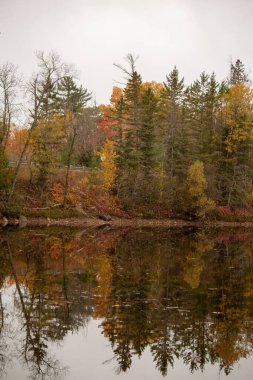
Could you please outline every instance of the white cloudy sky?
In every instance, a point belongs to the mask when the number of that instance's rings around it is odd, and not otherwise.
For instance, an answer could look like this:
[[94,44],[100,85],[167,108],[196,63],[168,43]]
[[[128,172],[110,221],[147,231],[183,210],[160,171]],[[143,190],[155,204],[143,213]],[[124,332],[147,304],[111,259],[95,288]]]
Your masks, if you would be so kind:
[[105,0],[0,0],[0,64],[8,60],[17,64],[26,77],[35,69],[36,61],[34,55],[35,50],[49,51],[53,49],[58,51],[65,61],[74,63],[79,71],[81,81],[96,97],[98,103],[109,101],[112,86],[122,79],[121,73],[113,66],[114,62],[124,63],[123,58],[128,52],[139,56],[138,67],[144,80],[162,81],[175,64],[188,83],[196,78],[203,70],[210,72],[215,71],[219,80],[227,76],[231,59],[241,58],[250,71],[253,63],[252,25],[253,13],[253,0]]

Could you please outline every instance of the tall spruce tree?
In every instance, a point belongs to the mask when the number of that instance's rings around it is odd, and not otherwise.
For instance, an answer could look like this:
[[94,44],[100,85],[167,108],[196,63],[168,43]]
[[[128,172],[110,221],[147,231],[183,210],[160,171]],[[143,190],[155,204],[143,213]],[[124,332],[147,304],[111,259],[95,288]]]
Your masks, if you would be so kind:
[[249,81],[248,74],[246,73],[244,65],[240,59],[237,59],[235,63],[231,63],[230,67],[229,84],[232,86],[236,84],[244,84],[246,85]]
[[217,150],[216,146],[217,142],[217,112],[220,106],[220,88],[214,74],[210,76],[202,72],[199,79],[195,81],[192,85],[187,88],[186,93],[186,114],[187,132],[188,156],[189,164],[199,159],[206,165],[214,163],[216,159]]
[[144,89],[141,95],[140,106],[140,124],[139,145],[140,157],[138,182],[136,192],[136,196],[139,202],[147,205],[155,202],[155,197],[156,189],[154,185],[154,181],[156,174],[154,170],[155,164],[155,125],[157,118],[157,100],[151,87],[146,88],[148,89]]
[[114,137],[116,156],[115,163],[116,161],[116,181],[115,186],[117,193],[121,187],[121,180],[122,174],[124,170],[124,166],[126,162],[125,151],[125,137],[124,133],[125,111],[125,101],[123,96],[120,96],[118,101],[112,109],[112,118],[114,122],[115,126],[114,133]]
[[41,196],[41,200],[45,201],[45,193],[48,189],[50,185],[50,177],[52,176],[57,157],[56,152],[59,151],[62,141],[62,134],[60,133],[61,125],[60,120],[55,118],[58,109],[57,94],[57,87],[55,82],[48,78],[47,82],[43,85],[47,88],[39,89],[39,97],[41,97],[41,112],[37,128],[33,134],[33,154],[32,158],[35,166],[35,181],[40,190]]
[[205,154],[205,137],[206,127],[210,127],[207,123],[206,116],[206,98],[208,90],[209,76],[203,72],[198,80],[194,81],[194,83],[187,88],[186,93],[186,100],[187,122],[187,126],[188,138],[187,140],[189,149],[188,150],[188,154],[189,164],[200,158],[202,159],[202,155]]
[[122,131],[122,145],[121,143],[122,158],[120,162],[120,167],[118,166],[116,170],[117,174],[117,186],[119,193],[119,195],[124,203],[132,203],[136,195],[139,172],[140,164],[140,131],[141,127],[140,116],[141,79],[141,77],[136,70],[135,65],[136,59],[131,54],[126,57],[127,62],[131,69],[126,69],[120,65],[115,65],[123,71],[127,78],[127,82],[123,92],[124,102],[124,111],[125,119]]
[[162,158],[164,170],[167,178],[167,185],[171,190],[175,186],[177,178],[181,171],[185,161],[185,154],[184,149],[185,145],[184,136],[184,125],[183,121],[184,117],[183,109],[184,95],[184,79],[179,79],[179,74],[178,69],[175,67],[167,77],[166,75],[166,80],[163,84],[163,90],[162,90],[159,102],[159,115],[161,135],[163,146],[164,144],[163,151],[164,153]]
[[140,130],[140,164],[145,178],[150,178],[153,167],[155,162],[154,141],[155,140],[154,131],[156,119],[157,104],[157,100],[153,92],[152,88],[149,87],[143,91],[140,102],[140,121],[141,125]]

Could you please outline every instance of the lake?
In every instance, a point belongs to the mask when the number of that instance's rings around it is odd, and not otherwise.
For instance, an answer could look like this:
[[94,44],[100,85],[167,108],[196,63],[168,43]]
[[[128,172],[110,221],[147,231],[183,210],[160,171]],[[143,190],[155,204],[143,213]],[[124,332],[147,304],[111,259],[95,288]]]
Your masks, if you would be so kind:
[[106,227],[101,229],[36,228],[6,229],[0,231],[0,378],[9,380],[38,379],[153,380],[167,378],[175,380],[202,379],[239,379],[248,380],[252,378],[253,360],[253,231],[240,229],[220,229],[209,231],[198,229],[133,229],[129,228],[113,229]]

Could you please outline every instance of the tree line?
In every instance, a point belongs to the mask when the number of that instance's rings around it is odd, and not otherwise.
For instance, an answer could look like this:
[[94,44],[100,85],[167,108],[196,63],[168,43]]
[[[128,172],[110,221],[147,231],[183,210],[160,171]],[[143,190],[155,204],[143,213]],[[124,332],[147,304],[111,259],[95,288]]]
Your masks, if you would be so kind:
[[196,216],[202,216],[218,205],[233,206],[251,206],[252,198],[252,91],[243,63],[239,60],[231,64],[229,79],[218,83],[215,74],[209,75],[204,72],[191,84],[186,86],[176,67],[167,75],[163,83],[148,82],[144,83],[136,69],[136,60],[130,54],[127,58],[129,69],[117,64],[127,78],[125,87],[119,90],[107,111],[113,121],[114,135],[114,148],[116,153],[115,166],[115,179],[111,187],[118,195],[126,207],[151,207],[155,205],[172,209],[175,213],[182,212]]
[[[74,185],[70,173],[70,164],[80,163],[97,169],[97,174],[88,180],[101,187],[108,196],[115,197],[124,210],[138,214],[161,214],[186,215],[192,217],[202,217],[211,213],[216,206],[249,207],[253,203],[252,180],[252,144],[253,96],[247,72],[239,59],[231,64],[228,78],[220,83],[213,72],[210,76],[204,72],[190,85],[186,85],[175,66],[162,83],[143,81],[136,67],[136,58],[129,54],[126,58],[126,65],[114,64],[123,73],[125,80],[124,88],[114,87],[110,105],[89,105],[93,95],[77,81],[73,67],[65,64],[57,53],[46,54],[37,52],[38,69],[28,83],[21,83],[17,68],[8,62],[0,67],[0,84],[1,98],[0,111],[0,190],[13,199],[18,192],[17,183],[20,179],[21,163],[26,159],[34,164],[24,186],[34,189],[42,204],[48,204],[48,192],[53,188],[57,164],[64,163],[66,170],[61,179],[61,204],[65,207],[70,205],[69,188]],[[24,110],[25,127],[17,130],[14,121],[20,106],[17,102],[24,93],[27,99],[22,105]],[[18,161],[14,174],[8,166],[8,159],[15,153]]]

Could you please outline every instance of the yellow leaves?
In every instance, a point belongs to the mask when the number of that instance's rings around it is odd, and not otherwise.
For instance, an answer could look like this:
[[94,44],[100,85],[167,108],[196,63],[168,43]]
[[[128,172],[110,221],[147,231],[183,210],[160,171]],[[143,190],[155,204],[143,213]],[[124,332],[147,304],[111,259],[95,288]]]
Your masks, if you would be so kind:
[[96,278],[99,284],[99,286],[95,289],[95,293],[101,296],[103,301],[105,302],[107,296],[110,294],[111,290],[112,269],[112,267],[111,258],[110,258],[105,255],[102,255],[97,258],[97,274]]
[[203,217],[211,211],[214,210],[215,206],[215,202],[211,199],[205,196],[202,196],[197,203],[198,210],[197,212],[197,216],[201,218]]
[[243,357],[247,357],[250,353],[250,349],[248,345],[245,344],[247,340],[245,340],[245,336],[242,334],[239,335],[238,333],[242,328],[244,321],[249,319],[248,311],[234,307],[226,303],[226,299],[224,296],[224,303],[221,307],[222,314],[224,315],[223,319],[219,321],[215,330],[213,340],[217,343],[214,347],[215,352],[220,356],[223,362],[227,365],[231,365]]
[[55,157],[57,155],[57,151],[61,148],[61,144],[63,143],[63,139],[65,135],[64,128],[64,118],[60,115],[55,114],[50,116],[50,118],[41,118],[37,127],[34,131],[32,135],[31,141],[31,145],[36,153],[38,149],[38,145],[43,144],[50,152],[48,153]]
[[198,217],[203,217],[215,207],[215,203],[210,199],[206,197],[205,192],[207,188],[207,183],[204,172],[204,164],[200,161],[196,161],[189,167],[186,182],[186,196],[185,194],[186,211],[194,214]]
[[141,88],[141,92],[145,92],[148,88],[151,88],[155,97],[158,98],[160,95],[163,88],[163,85],[160,83],[153,81],[149,82],[146,82],[142,83]]
[[105,143],[102,148],[100,152],[98,152],[99,155],[101,159],[101,164],[100,166],[102,171],[103,181],[103,185],[106,189],[111,190],[113,187],[115,179],[116,173],[116,166],[115,162],[117,155],[114,149],[114,144],[112,140],[106,139]]
[[194,164],[191,165],[188,170],[188,174],[186,184],[188,191],[189,195],[193,198],[202,196],[207,187],[207,182],[204,173],[204,167],[203,162],[199,161],[195,161]]
[[67,110],[65,114],[65,122],[70,123],[73,121],[74,117],[73,112],[72,112],[68,110]]
[[58,182],[54,182],[52,185],[51,189],[51,193],[52,201],[58,204],[62,204],[63,200],[64,189],[62,184]]
[[206,238],[205,235],[199,234],[198,236],[198,240],[190,245],[188,249],[189,251],[186,256],[186,260],[184,263],[184,281],[193,289],[198,287],[200,283],[201,278],[201,274],[204,266],[204,262],[203,255],[207,252],[211,251],[214,245],[214,241]]
[[226,149],[229,153],[233,153],[237,151],[240,143],[252,138],[253,103],[253,91],[249,88],[242,84],[237,84],[232,86],[227,94],[224,95],[224,106],[222,110],[223,115],[225,124],[228,130],[228,134],[225,140]]
[[196,251],[196,253],[192,256],[188,256],[186,257],[187,261],[186,263],[184,277],[184,281],[193,289],[198,287],[200,282],[200,278],[203,268],[203,263],[201,255],[199,256]]
[[123,96],[123,90],[120,88],[116,86],[114,86],[113,89],[112,94],[110,100],[110,101],[114,106],[117,105],[117,104],[122,96]]
[[[63,184],[59,181],[56,181],[52,183],[50,190],[50,198],[53,203],[58,204],[62,204],[64,199],[64,188]],[[68,203],[73,204],[75,204],[78,200],[78,194],[75,193],[75,190],[73,186],[69,189],[67,196],[66,197]],[[74,179],[70,177],[71,184],[72,183],[74,183]]]
[[[23,129],[19,130],[20,129],[15,128],[12,132],[7,144],[6,149],[7,154],[11,161],[12,160],[17,160],[20,156],[25,144],[28,135],[28,131],[27,129]],[[27,160],[28,156],[30,156],[32,148],[28,147],[26,154],[25,160]]]

